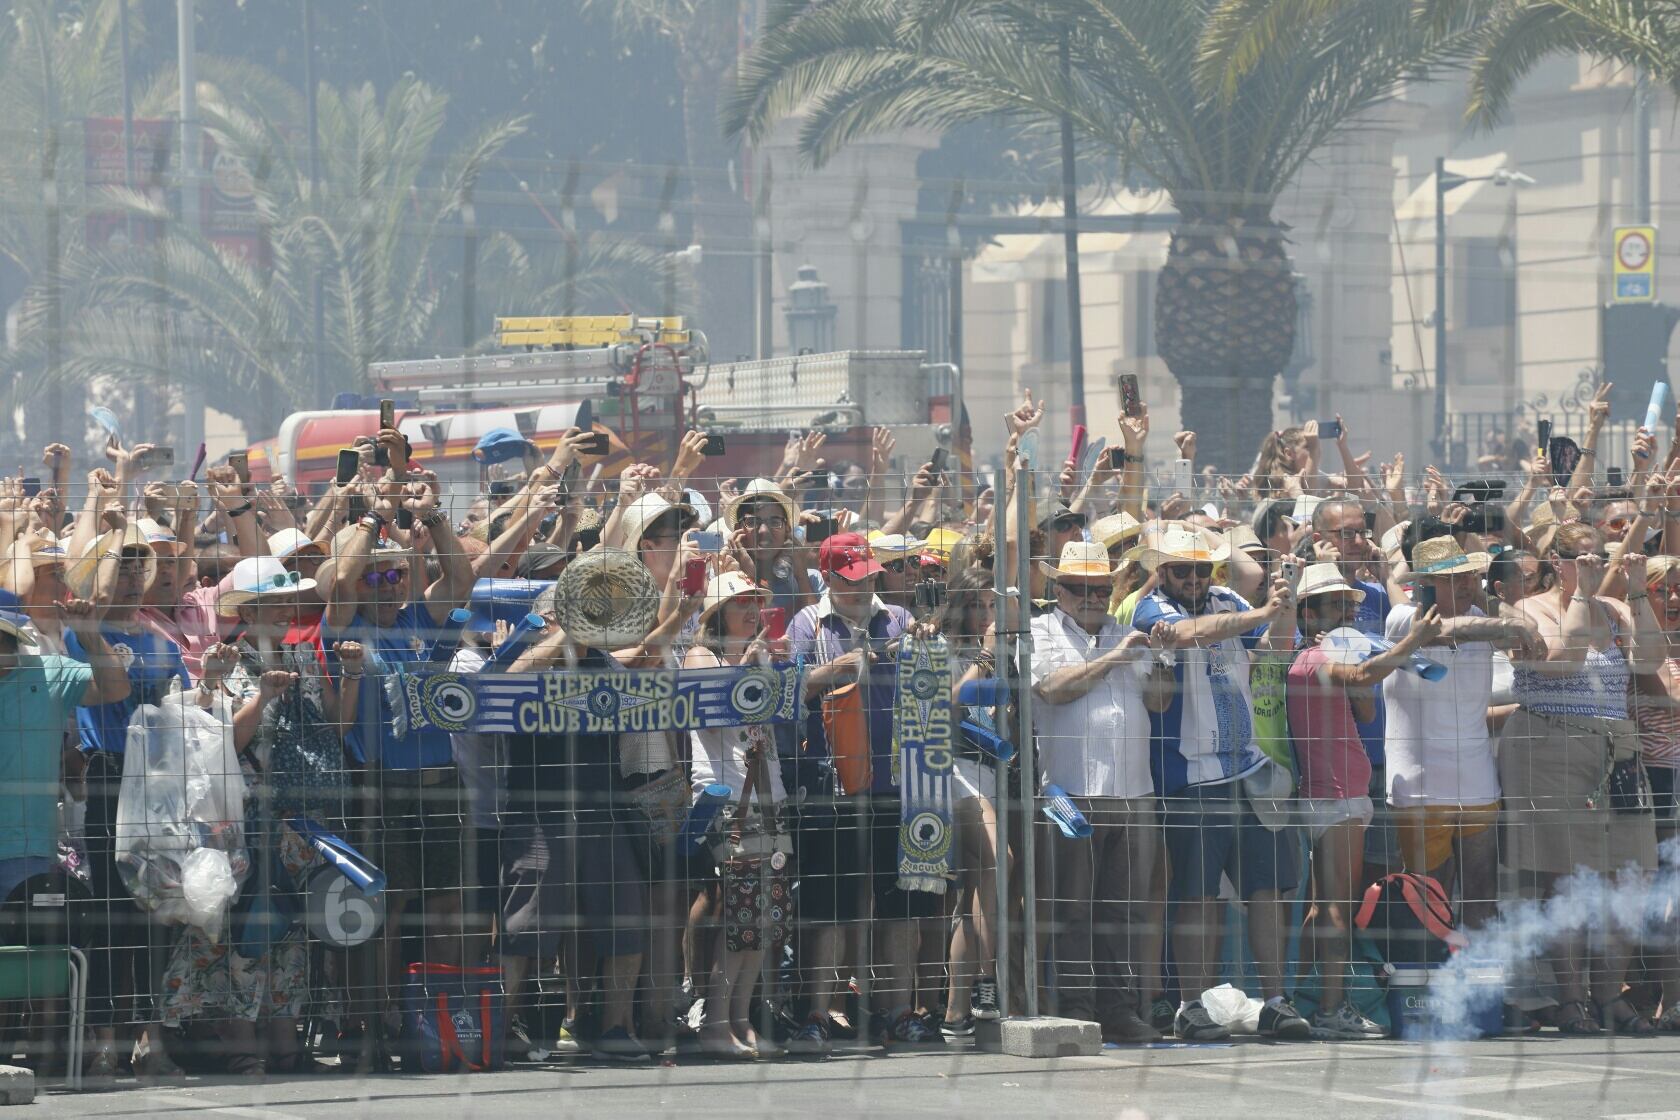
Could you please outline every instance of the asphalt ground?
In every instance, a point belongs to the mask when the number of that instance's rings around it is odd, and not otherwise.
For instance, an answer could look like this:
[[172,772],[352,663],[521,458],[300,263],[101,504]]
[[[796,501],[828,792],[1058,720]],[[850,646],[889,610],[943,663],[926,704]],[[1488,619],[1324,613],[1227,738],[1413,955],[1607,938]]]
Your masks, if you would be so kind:
[[1532,1117],[1680,1119],[1680,1039],[1568,1038],[1549,1033],[1465,1043],[1268,1043],[1252,1039],[1218,1044],[1107,1048],[1098,1056],[1035,1060],[968,1049],[840,1052],[826,1061],[786,1060],[742,1064],[681,1059],[630,1067],[583,1061],[517,1064],[494,1074],[349,1076],[335,1073],[259,1081],[196,1077],[148,1086],[123,1078],[110,1089],[73,1094],[49,1083],[20,1117],[238,1117],[256,1120],[369,1117],[441,1120],[535,1116],[806,1117],[937,1115],[1158,1118],[1483,1117],[1498,1120]]

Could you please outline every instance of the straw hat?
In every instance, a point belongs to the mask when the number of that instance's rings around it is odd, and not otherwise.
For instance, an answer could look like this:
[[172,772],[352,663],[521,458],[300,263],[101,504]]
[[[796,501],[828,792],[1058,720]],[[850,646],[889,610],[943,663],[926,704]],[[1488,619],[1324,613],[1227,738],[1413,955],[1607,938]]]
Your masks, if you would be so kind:
[[26,599],[34,589],[35,569],[66,564],[68,557],[66,549],[53,537],[27,534],[14,541],[0,563],[0,590],[9,590]]
[[709,580],[705,594],[705,605],[699,615],[701,626],[714,613],[729,601],[744,595],[756,595],[767,599],[770,591],[759,586],[739,571],[727,571],[714,576]]
[[923,550],[926,542],[917,539],[905,534],[885,534],[878,530],[871,530],[867,535],[867,540],[873,554],[876,558],[884,561],[901,559]]
[[654,625],[661,595],[650,572],[630,551],[602,546],[578,557],[563,571],[553,590],[558,623],[575,644],[606,650],[620,649],[640,643]]
[[[356,535],[367,531],[357,524],[352,524],[339,529],[334,535],[330,556],[318,567],[315,582],[323,598],[329,597],[336,575],[336,569],[339,559],[347,550]],[[386,538],[378,538],[370,553],[369,564],[391,563],[411,558],[414,551]]]
[[150,518],[139,518],[136,523],[147,544],[151,546],[155,554],[166,556],[176,556],[180,549],[180,542],[171,529]]
[[36,648],[38,643],[31,631],[29,617],[19,608],[21,604],[17,596],[7,592],[0,591],[0,633],[8,634],[16,640],[20,647]]
[[624,512],[620,519],[620,532],[623,548],[634,555],[646,531],[661,517],[674,510],[679,513],[679,529],[691,528],[699,520],[695,512],[690,506],[670,503],[661,493],[651,492],[638,497]]
[[1070,579],[1105,580],[1112,579],[1115,570],[1107,551],[1099,542],[1070,541],[1064,544],[1058,563],[1053,565],[1047,561],[1040,561],[1040,568],[1051,580]]
[[1227,530],[1225,534],[1226,541],[1230,552],[1243,551],[1254,551],[1271,552],[1252,527],[1246,524],[1238,524]]
[[293,556],[308,553],[324,556],[327,551],[323,545],[296,528],[286,528],[278,531],[268,537],[267,545],[270,556],[284,560]]
[[1331,563],[1320,563],[1307,566],[1302,573],[1295,597],[1303,600],[1310,596],[1337,593],[1349,593],[1353,595],[1356,603],[1364,600],[1365,592],[1348,584],[1338,565]]
[[763,478],[753,478],[736,497],[724,504],[723,521],[730,532],[737,530],[741,507],[751,501],[768,499],[780,505],[791,529],[798,524],[797,506],[791,497],[771,480]]
[[1142,529],[1142,523],[1129,513],[1122,511],[1099,519],[1089,526],[1089,535],[1093,540],[1103,545],[1104,549],[1111,549],[1117,544],[1123,543],[1139,534]]
[[242,558],[229,575],[229,588],[219,594],[217,601],[217,613],[225,618],[237,615],[238,607],[260,600],[286,600],[316,588],[315,580],[300,577],[296,572],[287,571],[282,562],[271,556]]
[[137,524],[130,522],[122,528],[108,531],[95,539],[84,553],[67,566],[65,580],[78,597],[85,598],[92,594],[94,576],[102,559],[128,551],[138,552],[146,559],[145,582],[149,586],[155,577],[157,562],[156,554]]
[[1181,562],[1217,564],[1226,560],[1230,552],[1229,544],[1222,538],[1187,524],[1171,523],[1162,530],[1156,543],[1143,546],[1136,557],[1147,571],[1153,572],[1163,564]]
[[1481,552],[1467,554],[1454,536],[1441,536],[1427,539],[1414,544],[1409,581],[1421,576],[1443,576],[1469,572],[1483,573],[1489,568],[1492,558],[1489,553]]

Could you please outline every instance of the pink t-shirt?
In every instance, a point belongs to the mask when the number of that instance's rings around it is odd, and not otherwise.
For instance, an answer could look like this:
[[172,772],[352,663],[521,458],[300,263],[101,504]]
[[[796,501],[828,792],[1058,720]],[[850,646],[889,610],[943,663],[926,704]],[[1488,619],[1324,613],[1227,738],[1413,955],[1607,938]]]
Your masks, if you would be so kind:
[[1329,661],[1321,647],[1311,645],[1300,652],[1288,672],[1287,707],[1290,731],[1300,772],[1300,793],[1301,797],[1343,799],[1368,796],[1372,767],[1354,720],[1351,704],[1343,688],[1324,679],[1320,672]]

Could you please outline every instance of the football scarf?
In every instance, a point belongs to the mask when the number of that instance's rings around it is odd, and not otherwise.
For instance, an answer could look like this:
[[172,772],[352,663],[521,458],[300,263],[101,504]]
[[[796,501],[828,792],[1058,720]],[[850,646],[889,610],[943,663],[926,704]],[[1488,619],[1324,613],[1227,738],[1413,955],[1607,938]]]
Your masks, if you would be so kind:
[[951,779],[954,766],[952,708],[952,673],[948,643],[938,637],[926,642],[906,640],[899,645],[895,694],[893,777],[901,792],[898,888],[943,894],[950,879],[950,851],[953,832]]

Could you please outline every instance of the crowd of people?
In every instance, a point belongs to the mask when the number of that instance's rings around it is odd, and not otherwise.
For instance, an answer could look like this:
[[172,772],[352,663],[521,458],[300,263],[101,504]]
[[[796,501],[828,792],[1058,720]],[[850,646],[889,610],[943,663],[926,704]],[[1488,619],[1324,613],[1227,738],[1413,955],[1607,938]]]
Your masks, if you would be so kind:
[[[1443,886],[1465,951],[1514,899],[1543,899],[1584,870],[1624,884],[1649,881],[1674,824],[1680,725],[1680,447],[1642,429],[1614,487],[1596,475],[1604,392],[1567,479],[1529,447],[1519,474],[1454,483],[1358,452],[1346,424],[1273,432],[1247,474],[1162,487],[1150,463],[1147,407],[1121,415],[1113,451],[1034,472],[1018,452],[1044,415],[1031,396],[1009,414],[1001,469],[986,479],[945,460],[899,464],[893,432],[876,430],[868,469],[825,463],[821,433],[798,434],[761,478],[704,478],[706,434],[685,435],[670,462],[633,464],[596,490],[578,480],[598,441],[575,429],[544,450],[512,431],[485,438],[485,492],[446,488],[393,428],[358,441],[356,474],[309,497],[217,465],[201,483],[160,479],[153,447],[112,442],[80,481],[64,444],[45,448],[46,479],[0,479],[0,943],[80,946],[89,957],[89,1077],[170,1076],[186,1065],[247,1074],[383,1069],[403,1053],[402,991],[414,965],[495,969],[510,1054],[645,1062],[665,1052],[731,1059],[826,1055],[837,1042],[944,1046],[1027,1006],[1099,1024],[1108,1041],[1218,1040],[1232,1031],[1203,995],[1232,976],[1259,1002],[1258,1033],[1284,1040],[1380,1038],[1386,1027],[1357,984],[1359,905],[1371,883],[1403,869]],[[1559,933],[1504,993],[1512,1029],[1644,1035],[1680,1029],[1680,919],[1666,916],[1666,938]],[[491,707],[494,679],[605,682],[768,679],[790,667],[799,693],[791,718],[599,729],[584,719],[513,727],[435,717],[413,689],[431,673]],[[233,883],[217,908],[152,875],[157,845],[159,751],[175,741],[237,759],[236,792],[219,820],[187,812],[185,849],[221,852]],[[348,843],[383,876],[379,935],[347,950],[284,915],[328,856],[321,831]],[[63,1008],[2,1004],[12,1050],[63,1067]],[[1196,434],[1179,432],[1178,459],[1195,461]],[[189,772],[180,801],[207,804]]]

